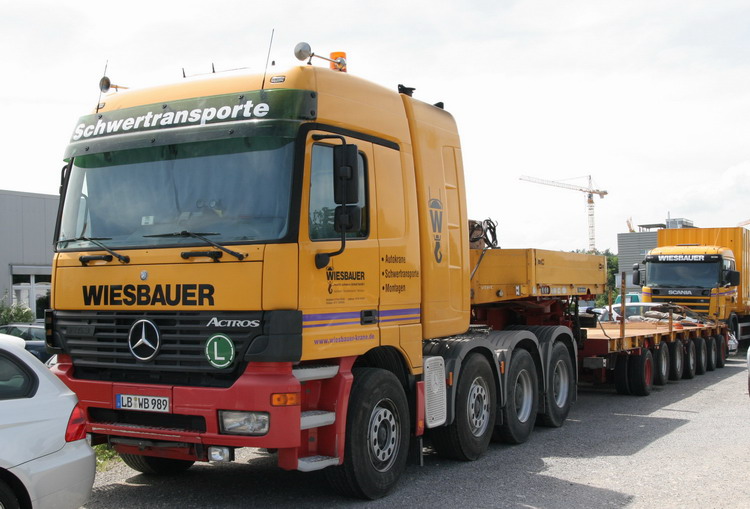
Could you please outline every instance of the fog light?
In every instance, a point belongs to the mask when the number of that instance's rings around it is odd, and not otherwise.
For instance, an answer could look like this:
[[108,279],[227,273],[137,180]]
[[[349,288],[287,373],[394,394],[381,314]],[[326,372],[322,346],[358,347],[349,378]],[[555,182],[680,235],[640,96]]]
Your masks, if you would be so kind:
[[221,429],[222,433],[228,434],[249,435],[263,435],[269,432],[269,415],[264,412],[254,412],[226,411],[220,410],[219,414]]
[[230,448],[228,447],[210,446],[208,449],[208,456],[210,461],[221,462],[227,462],[232,461],[232,454]]

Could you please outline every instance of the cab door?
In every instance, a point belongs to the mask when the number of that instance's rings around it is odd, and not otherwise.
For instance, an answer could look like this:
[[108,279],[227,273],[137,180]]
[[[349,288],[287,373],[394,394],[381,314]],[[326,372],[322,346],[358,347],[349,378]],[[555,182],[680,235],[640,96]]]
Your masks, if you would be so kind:
[[[300,217],[299,244],[299,290],[300,308],[303,313],[303,348],[302,359],[315,359],[359,355],[379,344],[378,314],[379,298],[379,252],[375,209],[377,210],[373,162],[373,149],[371,144],[354,138],[330,137],[331,133],[314,131],[309,133],[306,140]],[[341,234],[335,230],[334,221],[337,205],[334,199],[334,147],[344,142],[357,145],[359,185],[357,204],[361,217],[361,227],[355,231],[347,233],[343,252],[330,258],[323,268],[316,268],[316,253],[335,253],[342,247]]]

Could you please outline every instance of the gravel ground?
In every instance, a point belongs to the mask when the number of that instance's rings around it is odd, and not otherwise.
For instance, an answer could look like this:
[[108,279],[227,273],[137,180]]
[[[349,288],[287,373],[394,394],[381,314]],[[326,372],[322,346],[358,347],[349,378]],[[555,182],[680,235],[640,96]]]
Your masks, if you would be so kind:
[[746,480],[750,474],[750,401],[747,388],[747,371],[744,354],[730,359],[725,367],[698,377],[657,387],[649,397],[620,396],[611,387],[583,388],[566,424],[560,429],[537,428],[530,441],[517,447],[494,443],[480,460],[468,463],[449,461],[428,453],[423,468],[410,464],[395,491],[387,498],[370,502],[341,498],[330,490],[322,473],[285,472],[275,467],[275,457],[252,450],[241,450],[233,464],[199,464],[177,477],[153,478],[136,473],[120,462],[108,471],[99,473],[87,509],[199,507],[394,507],[516,507],[520,508],[621,507],[644,508],[750,508],[750,488]]

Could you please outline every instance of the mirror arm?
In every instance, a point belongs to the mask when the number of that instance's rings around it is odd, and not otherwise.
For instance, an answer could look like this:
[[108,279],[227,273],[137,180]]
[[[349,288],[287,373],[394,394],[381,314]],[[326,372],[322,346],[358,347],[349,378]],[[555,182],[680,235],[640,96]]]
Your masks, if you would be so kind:
[[321,269],[326,267],[330,262],[331,257],[339,255],[343,253],[345,249],[346,239],[346,231],[342,231],[341,236],[341,246],[337,251],[328,253],[315,253],[315,264],[317,269]]

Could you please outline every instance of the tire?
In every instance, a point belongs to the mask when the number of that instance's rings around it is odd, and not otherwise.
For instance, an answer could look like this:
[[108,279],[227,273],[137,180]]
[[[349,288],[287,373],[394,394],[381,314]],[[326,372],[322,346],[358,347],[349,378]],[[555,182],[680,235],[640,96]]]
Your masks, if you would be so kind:
[[725,367],[727,350],[726,339],[723,335],[718,335],[714,336],[717,348],[716,349],[717,352],[716,365],[717,368],[721,368]]
[[492,437],[496,415],[496,384],[490,365],[486,358],[479,353],[469,355],[464,361],[459,377],[456,394],[454,422],[447,426],[436,428],[431,432],[432,443],[438,454],[444,457],[464,461],[472,461],[478,459],[486,450]]
[[651,351],[647,349],[643,349],[641,355],[633,355],[629,356],[628,365],[628,381],[631,394],[639,396],[646,396],[650,394],[653,387],[654,367],[653,357]]
[[347,417],[344,461],[342,465],[325,469],[325,475],[332,486],[344,495],[368,499],[381,498],[394,488],[405,468],[409,448],[410,420],[407,399],[402,386],[395,375],[388,371],[377,368],[359,368],[353,371],[354,379],[349,400],[349,407]]
[[707,348],[705,339],[702,337],[697,337],[692,339],[692,341],[695,345],[696,355],[696,374],[701,375],[705,374],[707,367]]
[[134,454],[120,453],[120,456],[125,464],[135,470],[147,475],[173,475],[181,473],[190,468],[195,461],[139,455]]
[[706,345],[706,371],[714,371],[717,366],[717,348],[715,338],[710,336],[705,339]]
[[19,509],[20,505],[17,497],[11,489],[5,482],[0,479],[0,508],[7,509]]
[[662,341],[654,351],[654,379],[653,381],[654,385],[662,386],[666,384],[669,377],[670,359],[668,343],[663,341]]
[[683,373],[682,375],[683,379],[692,379],[696,376],[697,362],[697,358],[696,345],[694,341],[688,340],[685,344],[685,359]]
[[630,386],[628,378],[629,370],[628,371],[629,356],[625,354],[618,354],[616,360],[614,374],[615,388],[618,394],[626,395],[630,395]]
[[682,343],[679,341],[676,341],[668,343],[670,361],[669,380],[676,381],[680,380],[682,378],[684,369],[684,351],[682,347]]
[[519,444],[527,441],[534,427],[538,406],[538,383],[536,367],[530,353],[522,349],[518,349],[513,352],[507,377],[506,398],[506,403],[503,409],[503,424],[495,427],[494,438],[508,443]]
[[576,383],[572,360],[565,344],[558,342],[553,345],[550,360],[550,368],[547,378],[546,400],[545,413],[541,416],[541,424],[550,427],[561,427],[564,423],[568,416],[576,389]]

